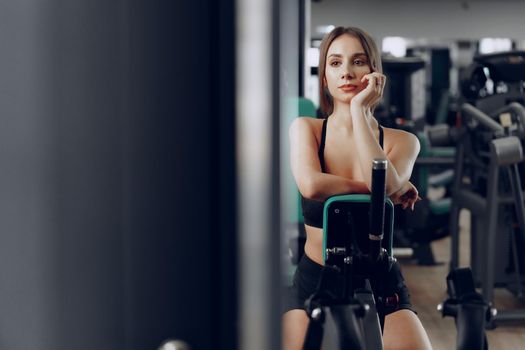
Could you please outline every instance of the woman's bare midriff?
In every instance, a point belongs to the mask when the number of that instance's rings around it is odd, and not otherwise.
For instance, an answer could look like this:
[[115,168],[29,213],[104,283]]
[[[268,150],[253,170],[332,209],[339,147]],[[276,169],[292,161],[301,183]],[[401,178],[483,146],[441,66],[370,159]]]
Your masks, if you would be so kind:
[[305,245],[305,254],[312,260],[320,265],[324,265],[322,248],[323,246],[323,231],[321,228],[317,228],[312,226],[305,225],[305,227],[307,238]]

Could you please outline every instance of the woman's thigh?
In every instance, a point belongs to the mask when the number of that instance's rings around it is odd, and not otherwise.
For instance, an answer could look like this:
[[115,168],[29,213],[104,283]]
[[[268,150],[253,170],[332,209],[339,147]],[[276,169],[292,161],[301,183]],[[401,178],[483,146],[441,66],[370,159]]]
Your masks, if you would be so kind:
[[427,349],[432,349],[431,343],[425,330],[416,314],[409,310],[403,309],[386,316],[385,321],[383,337],[384,349],[387,350],[408,349],[412,350]]
[[308,325],[309,319],[305,311],[303,310],[296,309],[286,312],[283,316],[282,320],[283,332],[283,350],[297,350],[302,349]]
[[[430,341],[420,321],[412,311],[408,310],[400,310],[386,316],[383,336],[384,348],[386,350],[408,349],[413,350],[423,350],[432,349]],[[296,309],[286,312],[283,316],[283,350],[298,350],[303,348],[304,341],[308,325],[309,319],[305,311]]]

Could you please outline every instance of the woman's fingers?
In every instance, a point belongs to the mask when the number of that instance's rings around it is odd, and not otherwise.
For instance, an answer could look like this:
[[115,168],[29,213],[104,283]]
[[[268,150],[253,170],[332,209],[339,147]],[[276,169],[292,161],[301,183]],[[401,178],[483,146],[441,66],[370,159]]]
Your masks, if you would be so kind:
[[400,197],[399,200],[399,204],[401,204],[403,208],[403,209],[407,209],[409,207],[412,209],[410,210],[414,210],[416,202],[422,199],[418,196],[410,197],[406,196],[408,197]]
[[412,199],[413,198],[417,198],[414,192],[410,190],[410,191],[405,192],[401,197],[401,199],[406,200]]
[[405,192],[401,195],[393,197],[396,201],[394,204],[401,204],[403,209],[407,209],[409,207],[413,210],[414,210],[416,202],[422,200],[416,188],[412,183],[408,182],[409,183],[406,183],[403,189]]
[[381,97],[383,83],[382,80],[383,80],[381,75],[376,73],[374,74],[375,80],[375,85],[376,91],[379,97],[380,95]]
[[373,104],[380,100],[382,96],[383,85],[381,75],[377,73],[371,73],[365,75],[361,78],[361,82],[367,82],[367,86],[364,91],[369,91],[369,94],[367,94],[366,103],[369,104]]
[[372,84],[376,91],[382,93],[383,90],[386,82],[386,76],[380,73],[376,72],[372,72],[363,76],[362,80],[361,78],[362,83],[365,79],[368,80],[369,84]]

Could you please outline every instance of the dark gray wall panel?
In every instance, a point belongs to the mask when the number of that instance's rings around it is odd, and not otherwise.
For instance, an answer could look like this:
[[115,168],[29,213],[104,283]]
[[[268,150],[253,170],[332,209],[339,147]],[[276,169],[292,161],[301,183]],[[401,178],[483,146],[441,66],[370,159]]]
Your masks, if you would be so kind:
[[0,1],[0,74],[2,78],[0,89],[0,218],[0,349],[154,349],[166,338],[182,338],[198,349],[207,349],[218,343],[235,349],[236,285],[234,118],[234,2],[190,1],[45,1],[27,0],[18,2]]

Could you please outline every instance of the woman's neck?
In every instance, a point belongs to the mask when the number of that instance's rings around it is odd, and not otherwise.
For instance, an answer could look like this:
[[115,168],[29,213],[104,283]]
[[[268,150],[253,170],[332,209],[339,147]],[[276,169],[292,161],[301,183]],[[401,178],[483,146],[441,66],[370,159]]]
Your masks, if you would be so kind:
[[[334,105],[333,113],[329,116],[334,126],[338,129],[346,130],[350,134],[353,130],[353,121],[350,106],[350,104],[343,104],[339,103]],[[370,110],[365,111],[365,118],[369,121],[370,125],[373,129],[377,129],[377,122],[373,116]]]

